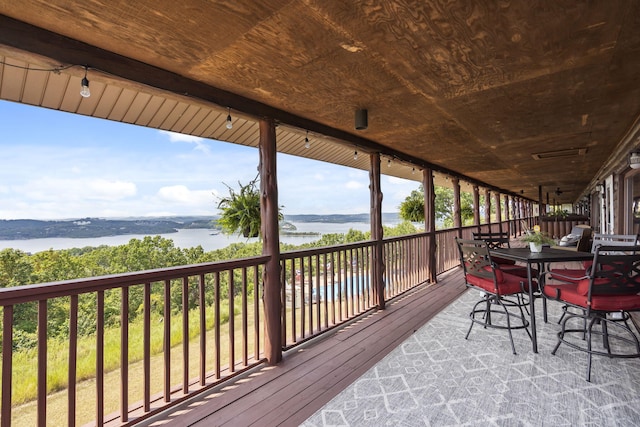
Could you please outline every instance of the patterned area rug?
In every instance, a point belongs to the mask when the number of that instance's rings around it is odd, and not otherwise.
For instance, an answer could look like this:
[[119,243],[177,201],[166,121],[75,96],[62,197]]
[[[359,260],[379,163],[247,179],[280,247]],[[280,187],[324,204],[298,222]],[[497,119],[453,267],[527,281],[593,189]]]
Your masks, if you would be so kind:
[[467,341],[464,337],[470,324],[468,315],[473,305],[480,297],[477,291],[469,290],[305,422],[304,427],[327,426],[599,426],[640,426],[640,359],[614,359],[593,356],[591,383],[585,380],[587,359],[586,354],[562,344],[555,356],[550,354],[557,341],[561,308],[560,303],[548,302],[549,323],[542,322],[542,303],[536,303],[538,327],[539,354],[532,353],[531,341],[524,330],[513,331],[517,354],[513,356],[506,331],[485,329],[475,325]]

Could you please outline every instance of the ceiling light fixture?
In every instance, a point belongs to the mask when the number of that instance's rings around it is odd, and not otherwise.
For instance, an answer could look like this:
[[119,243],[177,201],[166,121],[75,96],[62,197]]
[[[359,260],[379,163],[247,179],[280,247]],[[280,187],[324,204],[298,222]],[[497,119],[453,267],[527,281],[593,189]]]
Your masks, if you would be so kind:
[[89,81],[87,78],[87,74],[88,68],[89,67],[85,66],[85,74],[81,82],[81,89],[80,94],[83,98],[87,98],[91,95],[89,87]]
[[368,128],[368,113],[366,109],[358,109],[355,113],[355,129],[358,130],[364,130]]
[[387,166],[388,167],[390,168],[391,166],[391,159],[388,159]]
[[354,157],[353,155],[354,160],[357,160],[358,158],[358,154],[357,150],[355,151],[354,152]]
[[226,128],[228,129],[232,129],[233,125],[232,120],[230,113],[230,107],[228,107],[228,114],[226,120]]
[[306,149],[310,148],[310,142],[308,136],[308,129],[306,132],[305,141],[304,139],[305,143],[304,146]]
[[631,152],[629,156],[629,166],[633,169],[640,169],[640,152]]

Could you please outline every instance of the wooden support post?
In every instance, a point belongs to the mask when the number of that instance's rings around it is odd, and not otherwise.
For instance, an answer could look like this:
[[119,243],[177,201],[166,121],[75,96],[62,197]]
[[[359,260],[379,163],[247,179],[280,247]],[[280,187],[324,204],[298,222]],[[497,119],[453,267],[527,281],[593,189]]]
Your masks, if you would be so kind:
[[515,232],[511,225],[511,221],[509,205],[509,196],[505,194],[504,199],[505,219],[507,223],[507,231],[510,237],[511,236],[515,234]]
[[385,266],[383,252],[382,202],[383,196],[381,189],[380,174],[380,153],[372,153],[370,156],[370,216],[371,238],[375,243],[372,256],[373,266],[372,272],[373,276],[374,290],[374,297],[379,309],[385,309],[385,295],[384,270]]
[[423,187],[425,204],[424,205],[425,227],[425,232],[428,233],[427,242],[427,262],[428,280],[432,283],[437,283],[437,246],[435,233],[436,229],[435,194],[433,171],[429,168],[423,169]]
[[476,184],[473,187],[473,200],[474,220],[474,224],[477,228],[477,232],[481,232],[480,221],[480,205],[479,188]]
[[502,210],[500,194],[499,192],[494,192],[496,209],[496,221],[498,224],[498,228],[500,233],[504,232],[503,231],[502,216]]
[[259,124],[260,133],[259,142],[259,159],[260,187],[261,235],[263,242],[263,254],[271,256],[263,269],[263,294],[265,334],[265,356],[269,364],[276,364],[282,360],[281,314],[282,310],[281,295],[281,285],[279,239],[278,214],[278,198],[276,160],[276,143],[275,124],[273,119],[262,118]]
[[485,189],[484,205],[484,211],[485,222],[488,226],[488,231],[491,232],[491,202],[490,191],[489,189]]
[[459,178],[453,176],[452,180],[453,188],[453,212],[454,226],[457,230],[458,237],[462,238],[462,223],[461,212],[460,189],[460,185]]

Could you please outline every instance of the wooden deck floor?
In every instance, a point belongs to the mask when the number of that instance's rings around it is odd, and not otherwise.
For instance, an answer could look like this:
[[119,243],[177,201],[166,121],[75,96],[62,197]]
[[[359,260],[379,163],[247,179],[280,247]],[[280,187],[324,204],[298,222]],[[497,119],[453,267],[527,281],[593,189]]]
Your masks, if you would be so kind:
[[439,277],[439,283],[431,286],[421,286],[391,302],[385,310],[375,312],[347,326],[285,354],[283,362],[279,365],[262,367],[218,390],[212,391],[192,401],[141,424],[148,426],[172,425],[179,426],[267,426],[298,426],[359,377],[466,290],[460,269],[456,268]]

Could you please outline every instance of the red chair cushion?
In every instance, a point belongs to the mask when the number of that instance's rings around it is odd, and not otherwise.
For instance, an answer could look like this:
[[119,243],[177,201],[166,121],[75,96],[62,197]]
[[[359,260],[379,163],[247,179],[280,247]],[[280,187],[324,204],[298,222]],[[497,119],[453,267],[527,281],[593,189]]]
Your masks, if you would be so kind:
[[[640,309],[640,295],[596,295],[592,296],[592,300],[591,309],[601,311],[630,311]],[[587,306],[587,297],[583,289],[578,289],[581,284],[549,284],[544,286],[544,294],[551,298],[561,300],[573,305],[586,308]],[[588,289],[588,280],[584,280],[587,282],[587,291]]]
[[476,276],[468,273],[466,277],[468,283],[492,293],[504,295],[519,293],[523,291],[522,278],[516,276],[496,269],[497,288],[492,279]]

